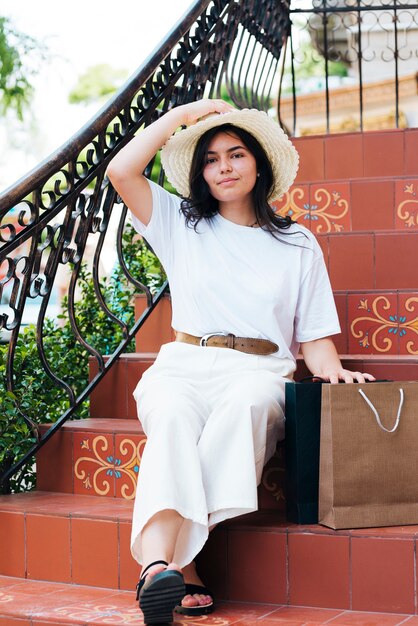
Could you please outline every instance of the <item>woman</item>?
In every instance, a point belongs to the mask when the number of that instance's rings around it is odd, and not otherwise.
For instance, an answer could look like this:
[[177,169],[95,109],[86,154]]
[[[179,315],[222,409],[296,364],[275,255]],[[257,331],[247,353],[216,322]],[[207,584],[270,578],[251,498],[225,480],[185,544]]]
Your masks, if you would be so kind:
[[[213,611],[213,599],[196,574],[193,561],[214,526],[221,521],[257,509],[257,490],[263,467],[274,452],[278,440],[284,436],[284,384],[293,378],[299,346],[310,372],[334,383],[373,380],[372,375],[344,371],[330,336],[341,332],[321,249],[309,230],[275,214],[268,204],[287,190],[297,174],[298,153],[281,129],[265,113],[254,110],[238,111],[222,100],[203,100],[174,108],[136,136],[111,162],[107,175],[132,213],[134,227],[150,244],[166,269],[170,285],[176,341],[163,345],[154,365],[144,374],[134,393],[147,442],[142,460],[133,520],[132,553],[143,567],[137,593],[146,624],[172,620],[172,609],[193,616]],[[162,146],[162,161],[167,177],[184,200],[145,179],[141,172]],[[188,127],[174,135],[179,126]]]

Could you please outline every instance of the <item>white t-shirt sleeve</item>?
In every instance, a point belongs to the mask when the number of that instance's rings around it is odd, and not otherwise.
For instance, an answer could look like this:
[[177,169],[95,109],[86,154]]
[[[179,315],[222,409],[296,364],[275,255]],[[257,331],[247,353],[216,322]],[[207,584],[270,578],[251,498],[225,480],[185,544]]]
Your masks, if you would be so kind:
[[176,230],[180,222],[184,218],[180,210],[181,200],[179,197],[167,191],[162,187],[152,181],[148,180],[152,195],[152,214],[148,225],[143,224],[131,211],[132,223],[136,231],[145,238],[167,271],[171,261]]
[[332,290],[328,274],[320,247],[315,240],[313,253],[314,259],[307,272],[303,278],[300,287],[295,319],[295,340],[300,343],[311,341],[340,333],[341,331]]

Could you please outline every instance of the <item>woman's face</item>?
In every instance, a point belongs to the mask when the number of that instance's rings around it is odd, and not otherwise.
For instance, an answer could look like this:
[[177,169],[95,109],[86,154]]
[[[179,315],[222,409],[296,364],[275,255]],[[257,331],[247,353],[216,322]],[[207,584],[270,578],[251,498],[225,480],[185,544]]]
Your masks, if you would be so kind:
[[257,179],[257,166],[255,158],[238,136],[232,133],[221,132],[214,136],[209,145],[203,172],[203,176],[213,197],[221,203],[226,202],[242,201],[250,196]]

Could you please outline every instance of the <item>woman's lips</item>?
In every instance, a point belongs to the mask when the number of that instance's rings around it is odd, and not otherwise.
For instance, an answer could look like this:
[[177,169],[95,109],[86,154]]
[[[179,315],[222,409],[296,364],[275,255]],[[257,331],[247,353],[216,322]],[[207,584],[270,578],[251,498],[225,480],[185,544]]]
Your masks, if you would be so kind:
[[235,178],[226,178],[219,182],[218,185],[220,185],[224,186],[235,183],[238,180]]

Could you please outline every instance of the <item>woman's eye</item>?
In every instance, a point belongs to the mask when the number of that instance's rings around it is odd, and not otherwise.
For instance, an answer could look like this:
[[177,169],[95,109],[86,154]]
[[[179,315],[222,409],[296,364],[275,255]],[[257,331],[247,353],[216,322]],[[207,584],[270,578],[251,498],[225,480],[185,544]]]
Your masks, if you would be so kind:
[[210,164],[214,163],[216,159],[213,157],[208,157],[206,160],[206,164]]
[[242,153],[234,153],[232,156],[232,158],[240,158],[244,156],[244,154]]

